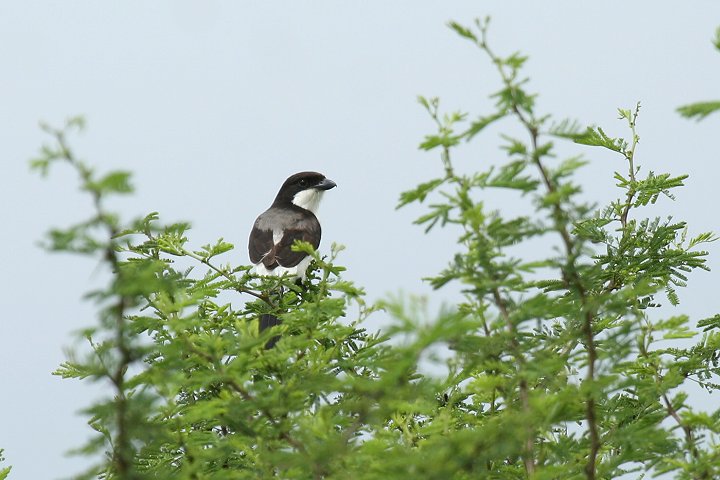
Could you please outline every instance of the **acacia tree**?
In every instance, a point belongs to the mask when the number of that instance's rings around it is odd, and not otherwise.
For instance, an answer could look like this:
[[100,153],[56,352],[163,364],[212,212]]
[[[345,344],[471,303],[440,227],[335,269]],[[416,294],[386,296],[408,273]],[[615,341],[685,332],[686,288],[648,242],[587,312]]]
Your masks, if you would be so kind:
[[[451,283],[462,285],[463,301],[426,323],[419,303],[410,298],[367,306],[361,289],[342,279],[337,245],[324,257],[305,244],[296,245],[314,256],[312,272],[302,288],[285,278],[257,278],[247,266],[231,266],[222,257],[234,247],[223,239],[193,248],[186,223],[163,224],[156,212],[128,222],[106,209],[107,196],[132,193],[129,172],[98,173],[76,157],[66,138],[83,123],[75,118],[64,129],[45,128],[54,140],[32,164],[43,173],[59,162],[75,169],[96,210],[91,217],[71,227],[51,230],[47,238],[48,250],[91,255],[106,263],[110,284],[92,294],[99,308],[99,322],[83,332],[91,348],[88,354],[72,356],[55,372],[62,377],[103,381],[112,389],[106,398],[87,407],[90,425],[98,434],[81,450],[88,455],[107,453],[82,478],[360,478],[612,478],[627,473],[672,473],[679,478],[717,478],[720,474],[720,451],[716,444],[720,411],[702,412],[688,407],[685,387],[691,381],[712,392],[717,389],[720,316],[693,322],[684,314],[658,320],[649,313],[662,302],[679,303],[677,287],[685,285],[689,271],[705,267],[705,253],[696,247],[716,238],[707,232],[689,238],[684,221],[643,217],[643,207],[671,198],[686,177],[641,170],[637,151],[639,107],[618,110],[629,131],[627,139],[610,137],[599,127],[586,128],[536,111],[535,98],[522,71],[526,58],[518,54],[499,56],[488,46],[486,21],[469,28],[453,23],[452,29],[477,47],[497,69],[500,84],[493,111],[474,116],[461,112],[442,113],[437,99],[419,99],[437,128],[420,146],[439,153],[444,173],[401,195],[399,206],[421,202],[428,211],[416,221],[429,232],[450,224],[459,229],[458,250],[445,269],[429,281],[438,290]],[[581,149],[598,146],[615,152],[622,167],[607,175],[619,188],[617,197],[601,208],[583,202],[573,175],[584,164]],[[454,151],[461,142],[482,140],[490,124],[498,124],[524,136],[505,135],[501,165],[490,167],[473,159],[472,173],[460,173]],[[527,203],[526,212],[514,217],[488,207],[484,200],[496,189],[514,192]],[[385,333],[367,333],[361,322],[376,308],[385,309],[395,321]],[[429,351],[446,348],[445,374],[423,375],[418,370]],[[558,162],[554,156],[554,142],[576,143],[579,155]],[[540,240],[551,247],[531,258],[518,255],[516,246]],[[283,318],[280,326],[258,334],[257,319],[264,312]],[[267,340],[280,333],[276,347],[264,349]],[[266,294],[281,287],[289,293],[279,298]]]

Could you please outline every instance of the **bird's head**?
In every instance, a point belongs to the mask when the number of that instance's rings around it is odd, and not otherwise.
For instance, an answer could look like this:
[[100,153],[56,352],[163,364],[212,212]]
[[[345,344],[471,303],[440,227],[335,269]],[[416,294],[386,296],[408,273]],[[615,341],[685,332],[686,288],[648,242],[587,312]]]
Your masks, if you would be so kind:
[[300,172],[291,176],[285,181],[280,189],[276,198],[274,204],[283,203],[290,203],[310,211],[316,213],[324,191],[331,189],[336,187],[336,183],[317,172]]

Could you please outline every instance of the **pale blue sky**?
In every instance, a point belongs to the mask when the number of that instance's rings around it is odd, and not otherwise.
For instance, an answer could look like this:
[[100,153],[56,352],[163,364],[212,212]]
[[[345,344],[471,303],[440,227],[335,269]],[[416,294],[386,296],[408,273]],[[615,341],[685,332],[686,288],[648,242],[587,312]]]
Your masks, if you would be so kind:
[[[114,204],[129,216],[157,209],[165,220],[191,220],[194,246],[222,237],[238,245],[231,261],[246,264],[245,238],[256,215],[269,205],[282,179],[299,170],[317,169],[339,183],[321,206],[325,250],[333,240],[348,246],[340,261],[348,267],[347,277],[365,287],[373,300],[393,292],[428,293],[418,278],[438,272],[455,251],[452,231],[423,236],[411,223],[419,209],[394,211],[399,192],[441,172],[435,153],[418,152],[417,143],[433,127],[415,100],[417,94],[441,96],[444,105],[480,114],[488,107],[487,94],[498,88],[498,79],[484,57],[445,26],[448,19],[470,24],[474,17],[492,15],[491,42],[499,53],[521,50],[531,56],[526,70],[543,112],[600,125],[613,134],[625,134],[614,110],[642,101],[638,158],[646,169],[692,175],[675,204],[663,204],[657,214],[672,214],[689,221],[692,231],[718,230],[717,179],[720,172],[719,115],[698,124],[681,119],[673,110],[684,102],[720,98],[720,55],[709,42],[720,21],[718,1],[454,1],[309,1],[305,2],[73,1],[6,0],[0,4],[0,143],[4,185],[1,190],[4,266],[0,282],[6,301],[0,339],[0,441],[17,480],[66,477],[81,470],[88,460],[64,457],[64,452],[82,443],[89,430],[77,413],[97,390],[49,376],[72,341],[71,332],[94,321],[91,306],[81,302],[81,294],[101,282],[94,262],[67,256],[48,256],[34,245],[45,230],[83,218],[89,207],[68,170],[57,169],[46,182],[28,173],[27,161],[45,140],[37,127],[39,119],[59,125],[68,115],[85,114],[89,129],[72,143],[82,157],[104,169],[133,169],[138,195]],[[695,274],[678,310],[698,318],[716,313],[720,250],[711,244],[710,272]],[[582,174],[589,198],[600,201],[612,198],[612,170],[624,168],[616,157],[600,151],[584,150],[591,163]],[[492,135],[479,144],[462,148],[457,159],[466,169],[482,167],[483,158],[498,158]],[[582,151],[571,146],[562,149],[569,154]]]

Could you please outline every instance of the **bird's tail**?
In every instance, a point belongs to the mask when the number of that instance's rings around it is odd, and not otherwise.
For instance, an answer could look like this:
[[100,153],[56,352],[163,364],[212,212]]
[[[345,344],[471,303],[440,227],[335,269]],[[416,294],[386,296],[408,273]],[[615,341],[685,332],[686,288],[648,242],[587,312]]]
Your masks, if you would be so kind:
[[[271,327],[276,326],[281,324],[281,320],[278,318],[270,314],[262,314],[260,318],[259,325],[259,331],[262,332],[266,329]],[[268,341],[265,346],[266,349],[270,349],[274,347],[277,342],[280,338],[280,336],[275,336]]]

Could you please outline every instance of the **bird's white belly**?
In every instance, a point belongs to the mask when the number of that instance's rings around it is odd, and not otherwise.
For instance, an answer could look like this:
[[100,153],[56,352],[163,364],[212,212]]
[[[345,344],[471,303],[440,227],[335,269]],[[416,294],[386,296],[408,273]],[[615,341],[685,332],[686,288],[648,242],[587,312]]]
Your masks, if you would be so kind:
[[297,265],[293,267],[285,267],[279,266],[271,270],[267,269],[263,263],[261,262],[255,265],[254,270],[257,275],[266,276],[280,276],[287,275],[304,280],[307,269],[313,257],[307,256]]

